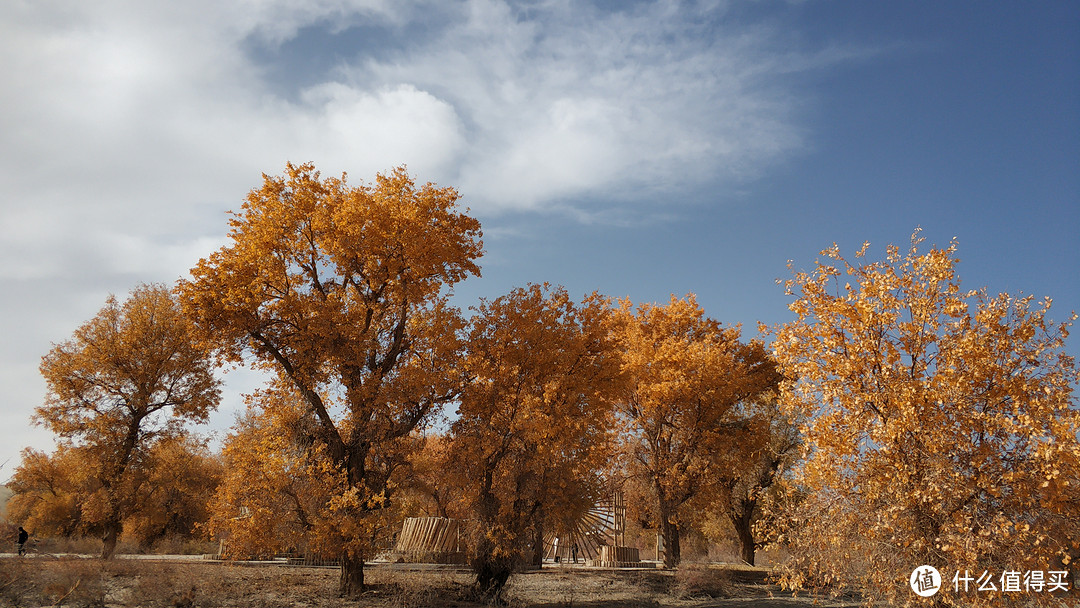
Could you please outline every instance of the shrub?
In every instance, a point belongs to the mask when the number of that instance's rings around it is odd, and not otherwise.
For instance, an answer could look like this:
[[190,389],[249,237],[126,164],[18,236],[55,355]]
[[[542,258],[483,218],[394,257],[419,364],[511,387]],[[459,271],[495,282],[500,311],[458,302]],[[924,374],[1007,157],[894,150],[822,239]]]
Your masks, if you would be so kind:
[[727,597],[732,594],[733,584],[729,571],[702,564],[683,564],[675,573],[668,593],[677,599],[686,599],[706,596],[712,598]]

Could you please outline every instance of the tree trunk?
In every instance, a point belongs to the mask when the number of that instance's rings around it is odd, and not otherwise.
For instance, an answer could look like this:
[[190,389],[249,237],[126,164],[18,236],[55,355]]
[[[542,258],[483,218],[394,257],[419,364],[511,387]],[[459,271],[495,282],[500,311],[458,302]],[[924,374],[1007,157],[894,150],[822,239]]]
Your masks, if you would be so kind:
[[509,556],[495,557],[495,547],[493,542],[485,536],[481,536],[478,540],[474,555],[471,564],[476,577],[476,588],[480,596],[487,600],[497,602],[503,589],[515,568],[514,561]]
[[111,559],[115,552],[119,535],[121,528],[121,524],[117,521],[110,521],[105,524],[105,530],[102,538],[103,542],[103,546],[101,554],[101,559]]
[[753,536],[750,523],[749,518],[742,517],[735,520],[735,526],[740,544],[740,556],[743,562],[751,566],[755,566],[755,540]]
[[339,592],[342,597],[349,598],[354,598],[361,594],[365,589],[364,578],[364,560],[360,557],[355,557],[347,552],[340,557],[340,573]]
[[756,500],[740,499],[729,512],[729,518],[735,528],[740,544],[740,558],[747,564],[751,566],[755,565],[755,555],[756,545],[752,529],[753,514],[756,507]]
[[663,539],[664,549],[664,567],[668,569],[677,567],[681,559],[681,555],[679,533],[679,524],[669,516],[665,514],[662,517],[662,524],[661,531]]
[[115,553],[119,535],[122,530],[122,517],[130,508],[133,495],[125,492],[124,478],[137,444],[141,422],[145,414],[135,413],[129,421],[126,435],[121,448],[119,460],[112,464],[111,469],[100,478],[107,502],[107,509],[104,523],[102,559],[111,559]]
[[477,578],[476,582],[477,588],[481,596],[490,601],[498,602],[502,590],[513,572],[513,563],[507,558],[494,558],[488,556],[474,563],[474,570]]
[[533,549],[531,559],[531,564],[536,567],[542,567],[544,553],[543,532],[543,528],[541,524],[538,523],[534,531],[532,547]]

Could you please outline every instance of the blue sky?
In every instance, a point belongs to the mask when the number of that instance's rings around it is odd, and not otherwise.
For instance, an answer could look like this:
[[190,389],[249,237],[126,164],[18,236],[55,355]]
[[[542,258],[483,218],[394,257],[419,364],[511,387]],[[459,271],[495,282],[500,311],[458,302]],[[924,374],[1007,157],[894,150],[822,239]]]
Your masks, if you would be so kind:
[[[49,433],[28,423],[45,390],[36,368],[41,356],[102,307],[107,293],[123,294],[141,281],[172,282],[224,241],[225,216],[266,173],[280,173],[286,161],[313,161],[326,175],[347,171],[355,183],[404,163],[419,180],[455,186],[485,227],[484,277],[457,289],[461,305],[539,280],[644,302],[693,291],[711,316],[728,323],[784,322],[787,301],[774,280],[787,277],[786,260],[806,269],[834,241],[851,253],[866,239],[878,255],[890,242],[904,246],[916,225],[931,244],[958,239],[964,285],[1053,297],[1055,319],[1080,308],[1080,4],[1068,2],[918,2],[792,1],[675,2],[280,0],[157,2],[116,2],[7,2],[0,7],[0,257],[0,384],[7,441],[0,451],[0,480],[9,476],[22,447],[50,448]],[[211,426],[220,432],[229,426],[253,378],[230,373],[227,397]]]

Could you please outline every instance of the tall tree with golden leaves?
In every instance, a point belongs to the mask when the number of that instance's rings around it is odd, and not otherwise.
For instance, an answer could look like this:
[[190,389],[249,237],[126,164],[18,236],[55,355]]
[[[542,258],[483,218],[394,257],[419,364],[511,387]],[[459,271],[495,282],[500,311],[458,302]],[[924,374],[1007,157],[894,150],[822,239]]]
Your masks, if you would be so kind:
[[451,465],[460,479],[476,525],[473,565],[480,591],[495,598],[512,573],[541,552],[545,526],[559,526],[559,516],[572,518],[592,505],[600,491],[598,472],[604,468],[612,429],[611,402],[619,375],[608,326],[609,304],[594,294],[577,305],[562,288],[532,285],[478,306],[471,323],[465,368],[470,380],[460,399],[459,417],[452,426]]
[[625,301],[618,312],[620,347],[628,386],[617,408],[629,427],[624,439],[632,473],[646,478],[657,494],[656,515],[664,543],[664,564],[670,568],[677,566],[681,558],[680,533],[684,505],[708,489],[724,472],[742,467],[742,459],[755,450],[748,406],[768,395],[780,379],[761,342],[742,343],[739,327],[726,327],[707,317],[692,294],[682,299],[673,297],[666,306],[644,304],[635,309]]
[[[459,381],[455,374],[461,316],[445,303],[445,289],[480,271],[475,261],[482,253],[479,222],[457,210],[458,192],[429,184],[418,187],[402,167],[377,178],[373,185],[349,186],[343,178],[321,178],[312,165],[288,165],[284,177],[264,176],[264,184],[249,194],[240,212],[231,218],[230,244],[200,262],[179,288],[184,307],[225,358],[238,363],[250,354],[261,368],[273,371],[303,398],[315,419],[316,440],[343,478],[343,490],[334,500],[343,514],[360,523],[386,503],[392,467],[379,459],[380,447],[406,437],[456,394]],[[361,532],[341,546],[341,591],[350,596],[363,590],[363,562],[371,548]]]
[[[969,606],[1055,604],[1063,593],[1003,593],[1003,574],[1037,571],[1049,581],[1052,572],[1064,572],[1080,552],[1080,416],[1072,393],[1080,377],[1063,344],[1071,323],[1054,324],[1047,318],[1051,301],[962,290],[956,272],[956,242],[922,251],[917,230],[906,253],[891,245],[883,261],[864,261],[867,244],[848,262],[834,244],[810,272],[797,272],[787,285],[797,319],[777,328],[774,353],[790,381],[783,387],[782,405],[803,419],[808,459],[797,480],[810,495],[794,510],[781,537],[796,557],[785,573],[787,584],[851,586],[863,589],[867,597],[901,605],[924,605],[907,587],[913,569],[924,564],[937,567],[946,578],[934,600],[938,605]],[[995,591],[976,592],[973,581],[949,580],[957,571],[979,577],[988,572]]]
[[80,447],[80,456],[92,469],[92,474],[101,487],[100,524],[103,530],[102,558],[112,557],[124,518],[136,504],[134,476],[145,463],[149,450],[156,441],[180,434],[185,421],[204,421],[219,401],[219,382],[213,377],[211,357],[194,342],[190,326],[168,288],[156,284],[137,287],[123,304],[110,296],[105,306],[95,317],[75,331],[73,338],[56,346],[43,358],[40,368],[48,387],[45,404],[36,410],[36,419],[59,436],[63,445]]

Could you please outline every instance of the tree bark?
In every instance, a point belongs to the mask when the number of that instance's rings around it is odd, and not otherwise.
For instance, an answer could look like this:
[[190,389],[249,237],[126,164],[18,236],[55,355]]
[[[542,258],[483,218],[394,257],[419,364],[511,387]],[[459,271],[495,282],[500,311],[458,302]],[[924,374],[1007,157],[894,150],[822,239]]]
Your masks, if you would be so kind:
[[121,529],[121,525],[119,521],[110,521],[105,524],[104,534],[102,538],[103,542],[102,552],[100,557],[107,560],[112,558],[115,552],[119,534]]
[[661,515],[662,519],[661,532],[663,538],[664,548],[664,567],[669,569],[677,567],[681,559],[681,554],[679,534],[679,524],[675,521],[673,521],[671,516],[662,512]]
[[489,550],[483,555],[478,556],[472,565],[476,576],[476,585],[481,597],[491,601],[498,602],[502,591],[514,570],[514,565],[508,557],[494,558]]
[[740,513],[732,513],[730,518],[736,531],[740,544],[740,556],[743,562],[751,566],[755,565],[755,553],[756,545],[752,530],[752,519],[754,504],[748,505],[742,504],[743,511]]
[[537,567],[542,567],[544,554],[543,531],[543,525],[537,522],[533,536],[531,561],[531,565]]
[[342,597],[349,598],[354,598],[361,594],[365,589],[364,576],[364,560],[360,557],[355,557],[347,552],[341,556],[340,565],[340,573],[339,592]]
[[146,405],[139,408],[133,408],[123,442],[120,447],[120,457],[100,479],[104,491],[107,497],[107,513],[104,523],[102,559],[111,559],[115,553],[119,535],[122,530],[122,518],[131,506],[131,495],[121,494],[124,488],[123,480],[138,442],[141,423],[146,414]]

